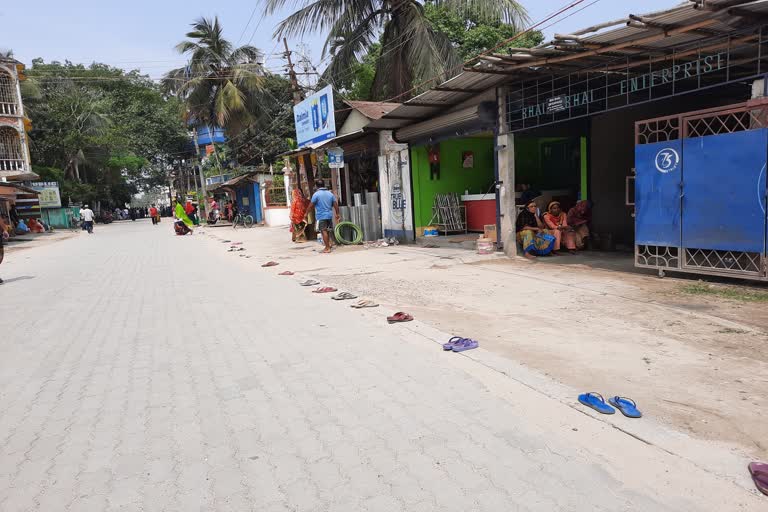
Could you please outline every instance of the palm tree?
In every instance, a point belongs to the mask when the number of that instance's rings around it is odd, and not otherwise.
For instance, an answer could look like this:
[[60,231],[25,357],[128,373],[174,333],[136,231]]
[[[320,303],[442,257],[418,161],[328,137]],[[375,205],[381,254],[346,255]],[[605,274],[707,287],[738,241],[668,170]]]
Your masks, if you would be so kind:
[[[274,36],[300,36],[311,32],[328,30],[328,36],[322,54],[333,57],[324,76],[333,84],[334,77],[349,73],[349,68],[363,58],[373,43],[380,42],[381,56],[378,61],[372,92],[376,97],[393,96],[401,100],[408,99],[410,89],[418,82],[436,77],[447,79],[460,68],[461,62],[456,51],[446,36],[434,30],[425,16],[423,2],[416,0],[301,0],[299,9],[279,24]],[[509,23],[518,28],[528,21],[526,9],[516,0],[427,0],[465,14],[473,13],[485,21]],[[271,14],[285,5],[289,0],[266,0],[266,14]]]
[[213,19],[201,18],[192,23],[193,30],[185,35],[189,39],[177,44],[176,49],[180,54],[189,54],[189,62],[187,66],[169,71],[162,82],[167,92],[176,94],[185,100],[188,119],[200,124],[219,126],[228,129],[234,127],[241,128],[251,116],[251,108],[254,97],[261,89],[264,72],[262,62],[263,56],[260,50],[250,45],[246,45],[236,48],[223,37],[223,30],[217,16]]

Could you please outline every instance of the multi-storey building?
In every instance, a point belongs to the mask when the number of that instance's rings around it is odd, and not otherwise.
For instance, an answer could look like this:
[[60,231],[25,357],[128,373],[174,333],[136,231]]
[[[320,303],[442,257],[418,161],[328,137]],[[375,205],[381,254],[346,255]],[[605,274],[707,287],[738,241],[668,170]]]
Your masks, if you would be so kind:
[[24,65],[12,58],[0,56],[0,179],[27,174],[31,172],[30,160],[26,134],[26,125],[20,87],[20,81],[24,79],[23,71]]

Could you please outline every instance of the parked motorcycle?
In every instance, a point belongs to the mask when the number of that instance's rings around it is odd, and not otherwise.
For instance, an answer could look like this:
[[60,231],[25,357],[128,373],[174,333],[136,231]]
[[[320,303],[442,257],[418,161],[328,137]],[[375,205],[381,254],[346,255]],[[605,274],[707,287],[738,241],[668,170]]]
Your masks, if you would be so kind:
[[218,209],[215,209],[210,212],[208,216],[207,223],[211,225],[215,225],[220,219],[220,213]]

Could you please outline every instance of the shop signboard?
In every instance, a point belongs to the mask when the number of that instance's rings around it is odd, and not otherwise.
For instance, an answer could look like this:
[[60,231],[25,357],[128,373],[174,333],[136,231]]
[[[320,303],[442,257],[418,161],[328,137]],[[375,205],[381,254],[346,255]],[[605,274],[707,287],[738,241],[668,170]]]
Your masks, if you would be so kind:
[[327,150],[328,160],[328,164],[330,168],[344,168],[344,153],[342,148],[331,148]]
[[507,123],[510,130],[515,131],[587,116],[718,86],[738,81],[742,82],[761,76],[765,73],[762,55],[766,53],[768,41],[756,36],[735,37],[735,34],[726,38],[709,40],[699,49],[691,48],[656,57],[645,55],[633,58],[618,58],[612,63],[539,79],[523,81],[509,86],[507,94]]
[[39,192],[39,206],[42,208],[58,208],[62,207],[58,182],[33,182],[29,187]]
[[335,117],[334,112],[333,91],[331,86],[329,85],[309,97],[294,107],[294,117],[298,147],[301,148],[336,137]]

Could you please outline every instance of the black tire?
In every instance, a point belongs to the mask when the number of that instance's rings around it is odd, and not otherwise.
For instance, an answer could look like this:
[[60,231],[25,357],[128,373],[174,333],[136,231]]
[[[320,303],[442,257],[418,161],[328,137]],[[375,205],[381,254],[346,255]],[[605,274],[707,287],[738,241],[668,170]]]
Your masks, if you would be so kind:
[[237,229],[239,222],[240,224],[241,219],[239,214],[233,218],[233,229]]
[[243,219],[243,223],[246,228],[252,228],[253,224],[254,224],[254,220],[253,216],[249,215],[246,215]]

